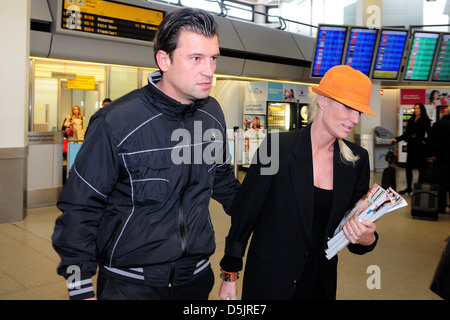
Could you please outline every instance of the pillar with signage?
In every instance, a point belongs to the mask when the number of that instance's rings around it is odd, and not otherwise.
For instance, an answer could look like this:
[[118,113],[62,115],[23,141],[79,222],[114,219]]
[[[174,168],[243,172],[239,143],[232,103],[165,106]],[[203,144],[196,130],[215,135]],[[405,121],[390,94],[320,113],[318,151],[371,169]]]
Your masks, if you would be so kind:
[[[370,169],[374,171],[374,128],[381,125],[380,121],[381,107],[381,98],[380,94],[381,86],[381,82],[377,80],[372,80],[372,91],[370,105],[373,112],[377,115],[376,117],[368,115],[362,115],[360,122],[355,128],[353,133],[355,142],[366,148],[369,153],[369,157]],[[382,24],[383,7],[382,5],[383,1],[379,0],[358,0],[356,3],[356,24],[370,28],[380,28]],[[347,139],[352,140],[351,135]]]
[[308,117],[308,86],[290,83],[272,82],[263,81],[265,82],[250,82],[246,83],[244,110],[244,139],[246,152],[244,156],[244,160],[247,164],[252,159],[253,155],[268,132],[275,130],[281,132],[299,129],[307,125]]

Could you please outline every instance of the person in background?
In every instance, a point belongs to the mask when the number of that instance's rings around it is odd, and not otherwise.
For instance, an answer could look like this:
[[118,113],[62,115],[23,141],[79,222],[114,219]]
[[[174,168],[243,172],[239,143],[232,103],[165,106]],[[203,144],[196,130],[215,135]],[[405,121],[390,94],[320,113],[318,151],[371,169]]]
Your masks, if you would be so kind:
[[154,40],[154,57],[160,71],[149,75],[149,84],[114,101],[94,115],[89,133],[77,156],[71,173],[57,204],[62,214],[56,221],[52,239],[54,248],[62,259],[56,272],[67,279],[71,299],[95,298],[91,277],[99,270],[97,282],[97,299],[133,299],[177,300],[207,299],[215,281],[209,259],[215,249],[214,230],[210,220],[209,205],[211,197],[223,205],[227,213],[240,185],[227,161],[231,158],[227,152],[226,124],[219,103],[209,95],[218,58],[220,54],[217,25],[212,15],[204,10],[184,8],[168,14],[160,24]]
[[429,156],[431,161],[436,161],[436,170],[439,174],[437,176],[437,182],[439,186],[438,203],[438,212],[442,214],[446,213],[448,194],[450,190],[450,116],[447,108],[442,108],[442,118],[435,123],[431,129],[429,140]]
[[[96,111],[96,113],[103,109],[105,107],[113,101],[109,98],[105,98],[102,102],[102,104],[99,110]],[[86,136],[89,129],[89,126],[86,128],[86,132],[85,134]],[[91,116],[90,120],[89,118],[89,123],[88,123],[90,126],[91,121],[93,116]]]
[[102,108],[104,107],[113,101],[109,98],[105,98],[102,103],[101,109]]
[[[340,65],[329,69],[318,86],[311,89],[317,94],[312,103],[312,123],[303,129],[279,134],[279,144],[272,132],[263,143],[270,152],[279,151],[279,171],[273,175],[263,175],[259,172],[266,164],[258,151],[256,163],[252,164],[233,203],[231,225],[225,244],[225,254],[220,263],[223,281],[219,293],[221,299],[236,299],[238,273],[243,267],[243,258],[250,235],[252,237],[247,256],[242,293],[243,300],[336,299],[337,257],[327,260],[325,254],[326,244],[347,211],[368,191],[370,175],[368,152],[362,147],[344,140],[355,125],[360,121],[361,113],[374,115],[370,107],[372,84],[367,76],[349,66]],[[356,217],[349,220],[344,227],[344,234],[351,243],[348,248],[352,253],[363,254],[374,249],[378,238],[375,225],[372,221],[360,220]]]
[[408,120],[405,132],[401,135],[391,140],[391,143],[397,143],[406,139],[407,143],[406,177],[407,185],[404,190],[399,191],[400,194],[412,194],[413,169],[419,169],[419,180],[425,164],[427,146],[426,145],[428,135],[430,131],[430,121],[425,106],[421,103],[416,103],[414,106],[414,113]]
[[86,129],[86,125],[85,118],[82,114],[81,108],[76,105],[72,107],[72,111],[66,119],[64,123],[64,127],[66,128],[70,128],[72,131],[72,135],[68,134],[68,140],[84,140]]

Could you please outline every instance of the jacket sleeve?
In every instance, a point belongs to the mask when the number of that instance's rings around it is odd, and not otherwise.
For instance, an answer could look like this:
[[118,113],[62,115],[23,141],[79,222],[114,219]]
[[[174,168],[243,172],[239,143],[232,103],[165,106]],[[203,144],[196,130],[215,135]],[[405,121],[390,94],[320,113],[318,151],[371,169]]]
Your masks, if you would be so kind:
[[109,194],[115,186],[118,174],[118,162],[116,149],[111,140],[110,131],[102,118],[98,118],[93,124],[87,137],[82,146],[70,171],[70,175],[61,193],[57,206],[62,211],[62,215],[57,218],[52,238],[53,246],[62,259],[57,269],[58,274],[66,278],[69,289],[70,299],[82,299],[94,296],[91,277],[96,273],[98,263],[96,242],[97,234],[97,229],[102,218],[102,214],[107,202]]
[[[260,173],[263,166],[259,160],[258,151],[256,157],[247,174],[231,208],[231,225],[228,236],[226,237],[225,250],[225,254],[220,263],[221,269],[231,272],[236,272],[241,270],[243,265],[242,259],[245,253],[248,241],[253,230],[257,222],[265,204],[265,200],[269,191],[273,175],[264,175]],[[269,145],[270,136],[262,142]]]
[[213,191],[212,198],[222,204],[223,207],[226,213],[230,215],[231,214],[230,209],[234,199],[239,189],[240,184],[236,177],[235,178],[234,172],[230,164],[231,155],[227,147],[228,140],[225,132],[224,137],[225,137],[223,147],[223,163],[217,165],[214,181]]

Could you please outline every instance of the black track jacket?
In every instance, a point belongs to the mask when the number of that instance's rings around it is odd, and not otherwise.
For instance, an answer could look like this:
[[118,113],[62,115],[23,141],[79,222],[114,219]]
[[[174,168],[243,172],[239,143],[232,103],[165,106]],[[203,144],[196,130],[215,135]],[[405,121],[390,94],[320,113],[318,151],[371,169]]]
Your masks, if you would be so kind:
[[[227,149],[226,127],[223,113],[217,101],[211,97],[198,101],[193,105],[183,105],[167,96],[153,84],[148,85],[123,96],[95,114],[91,121],[88,135],[78,154],[57,205],[63,214],[57,219],[52,239],[54,248],[62,258],[57,272],[68,280],[70,298],[85,298],[93,295],[91,278],[100,265],[151,285],[176,285],[192,276],[195,267],[210,256],[215,250],[214,233],[210,218],[209,205],[211,197],[221,203],[227,212],[240,185],[229,164],[224,161],[230,156]],[[173,279],[173,267],[177,261],[183,261],[180,273]],[[149,76],[149,82],[160,81],[160,74],[156,73]],[[146,273],[146,268],[157,266]],[[166,276],[172,273],[172,280]]]

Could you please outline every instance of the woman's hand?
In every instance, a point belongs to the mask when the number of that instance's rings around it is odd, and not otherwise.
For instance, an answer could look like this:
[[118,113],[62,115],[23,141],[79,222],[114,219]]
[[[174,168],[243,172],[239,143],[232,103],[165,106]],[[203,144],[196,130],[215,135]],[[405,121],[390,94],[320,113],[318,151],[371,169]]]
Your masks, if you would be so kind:
[[359,244],[367,246],[373,244],[376,239],[375,235],[376,227],[372,221],[368,220],[360,220],[359,216],[355,216],[350,219],[347,222],[343,227],[344,233],[348,240],[353,244]]
[[236,281],[229,282],[227,281],[222,281],[222,283],[219,290],[219,298],[222,300],[236,300],[237,298],[237,285]]

